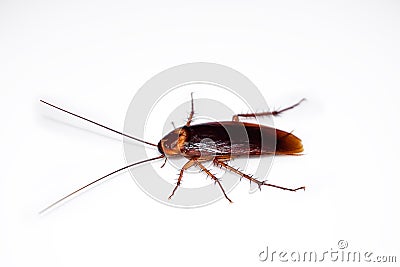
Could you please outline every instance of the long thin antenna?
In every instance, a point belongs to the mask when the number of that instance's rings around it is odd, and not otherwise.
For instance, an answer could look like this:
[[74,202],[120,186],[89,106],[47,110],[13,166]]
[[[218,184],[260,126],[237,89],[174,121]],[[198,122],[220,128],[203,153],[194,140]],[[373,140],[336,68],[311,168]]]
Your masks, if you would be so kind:
[[106,129],[124,136],[140,142],[153,146],[157,146],[157,145],[140,139],[129,135],[119,131],[115,130],[96,122],[78,115],[66,110],[49,103],[43,100],[40,100],[40,103],[41,102],[59,110],[60,110],[74,116],[89,122],[99,126]]
[[134,166],[140,164],[158,159],[164,158],[164,155],[160,155],[160,156],[148,159],[131,164],[114,171],[102,177],[97,179],[90,183],[76,190],[62,198],[52,204],[39,212],[40,215],[56,205],[75,194],[84,189],[116,173]]

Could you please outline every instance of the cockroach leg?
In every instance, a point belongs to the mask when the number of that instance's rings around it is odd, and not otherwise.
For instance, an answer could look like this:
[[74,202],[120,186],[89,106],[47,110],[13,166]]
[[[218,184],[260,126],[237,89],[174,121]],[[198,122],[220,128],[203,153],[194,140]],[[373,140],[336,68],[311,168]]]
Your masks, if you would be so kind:
[[305,190],[305,187],[303,186],[298,188],[292,189],[294,188],[290,188],[282,187],[280,186],[267,183],[265,182],[267,181],[263,181],[261,184],[260,186],[259,184],[260,191],[261,189],[261,185],[271,186],[272,187],[284,190],[292,191],[294,192],[301,189]]
[[231,203],[233,203],[233,202],[227,195],[218,178],[213,175],[208,169],[204,167],[205,166],[200,163],[201,162],[196,161],[196,164],[208,175],[216,182],[214,183],[217,183],[222,191],[226,199]]
[[186,126],[190,126],[191,123],[193,118],[194,112],[194,106],[193,95],[193,91],[191,94],[191,111],[187,121]]
[[270,184],[265,181],[260,181],[256,179],[249,175],[245,174],[237,169],[236,169],[222,161],[219,161],[216,157],[213,161],[215,165],[224,167],[226,169],[243,177],[247,179],[251,182],[253,182],[257,184],[260,190],[262,185],[269,186],[280,189],[285,190],[292,191],[296,191],[301,189],[305,190],[305,187],[301,187],[293,189],[291,188],[282,187],[277,185]]
[[239,117],[252,117],[252,118],[264,116],[277,116],[286,111],[294,108],[298,106],[302,102],[306,100],[305,98],[304,98],[300,100],[300,101],[293,105],[286,108],[274,111],[261,112],[257,113],[246,113],[233,115],[232,120],[233,121],[237,122],[239,121]]
[[165,157],[165,159],[163,163],[160,168],[163,168],[165,165],[167,161],[167,157]]
[[254,178],[249,175],[243,173],[237,169],[229,165],[222,161],[217,158],[216,157],[213,161],[213,162],[216,166],[220,166],[226,169],[243,177],[247,179],[251,182],[253,182],[259,185],[260,186],[262,182]]
[[197,162],[193,159],[191,159],[181,168],[177,183],[171,194],[168,199],[172,199],[171,198],[174,194],[177,189],[180,185],[183,175],[184,171],[186,170],[195,164]]

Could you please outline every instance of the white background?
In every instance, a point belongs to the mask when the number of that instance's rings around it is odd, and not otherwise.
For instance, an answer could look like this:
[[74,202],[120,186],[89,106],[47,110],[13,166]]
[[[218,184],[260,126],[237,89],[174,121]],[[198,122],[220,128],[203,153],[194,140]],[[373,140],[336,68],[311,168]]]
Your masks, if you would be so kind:
[[[258,254],[268,246],[271,250],[306,251],[330,251],[340,239],[348,240],[351,251],[371,251],[378,255],[397,255],[399,261],[399,173],[398,166],[399,144],[400,1],[230,1],[103,1],[0,1],[1,174],[0,183],[0,266],[135,266],[142,265],[205,266],[246,266],[271,264],[258,261]],[[288,131],[292,130],[303,139],[306,155],[302,157],[282,157],[276,160],[268,179],[279,185],[308,187],[305,192],[292,193],[266,188],[260,193],[248,194],[248,182],[242,182],[230,195],[235,204],[222,201],[199,209],[177,209],[160,204],[141,191],[126,172],[90,190],[43,216],[36,214],[39,210],[75,188],[125,164],[121,138],[41,105],[39,99],[48,100],[117,129],[122,129],[126,110],[137,89],[155,74],[175,65],[198,61],[213,62],[229,66],[248,76],[260,89],[271,106],[285,106],[305,97],[309,100],[296,110],[288,112],[275,120],[275,125]]]

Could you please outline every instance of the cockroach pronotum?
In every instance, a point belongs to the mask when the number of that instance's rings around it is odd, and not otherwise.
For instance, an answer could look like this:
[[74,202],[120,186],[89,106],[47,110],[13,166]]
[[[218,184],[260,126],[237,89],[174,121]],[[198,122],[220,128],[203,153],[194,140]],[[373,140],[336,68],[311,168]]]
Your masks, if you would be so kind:
[[[305,190],[304,186],[296,188],[288,188],[260,181],[227,164],[229,160],[240,157],[247,156],[278,155],[300,155],[303,150],[303,146],[301,140],[291,133],[268,126],[253,123],[241,122],[238,118],[253,118],[263,116],[277,116],[283,112],[294,108],[304,101],[304,98],[297,103],[291,106],[280,110],[257,113],[253,113],[237,114],[233,116],[231,121],[211,122],[192,125],[194,110],[193,92],[191,95],[191,111],[185,125],[175,129],[162,138],[157,144],[151,143],[110,128],[61,108],[42,100],[41,102],[54,108],[111,131],[134,140],[157,148],[161,155],[153,158],[147,159],[127,165],[93,181],[60,199],[41,211],[40,213],[44,212],[80,191],[116,173],[140,164],[159,159],[166,158],[161,167],[165,165],[168,157],[184,157],[188,159],[181,169],[179,175],[176,185],[169,197],[169,199],[173,196],[180,185],[185,171],[192,166],[196,166],[202,171],[212,178],[219,187],[227,200],[231,203],[233,202],[227,195],[218,178],[207,169],[201,162],[212,161],[214,165],[225,169],[257,184],[261,191],[261,186],[267,186],[290,191]],[[207,145],[207,142],[201,142],[206,138],[213,141],[212,145]],[[265,144],[261,146],[262,138],[268,140]]]

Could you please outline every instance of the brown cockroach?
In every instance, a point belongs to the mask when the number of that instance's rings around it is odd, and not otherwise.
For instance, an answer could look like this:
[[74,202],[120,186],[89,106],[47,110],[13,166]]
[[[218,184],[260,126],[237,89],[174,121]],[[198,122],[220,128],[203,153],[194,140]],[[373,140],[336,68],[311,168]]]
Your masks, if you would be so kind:
[[[212,178],[219,186],[226,199],[231,203],[233,202],[227,195],[218,178],[207,169],[201,162],[212,161],[215,165],[237,174],[246,179],[257,184],[260,189],[262,185],[273,187],[284,190],[295,191],[306,188],[304,186],[292,189],[260,181],[250,176],[227,164],[226,162],[232,159],[245,156],[280,155],[301,155],[303,148],[301,140],[291,133],[263,125],[239,121],[239,117],[245,117],[276,116],[299,105],[304,99],[289,107],[275,111],[256,113],[237,114],[232,117],[232,121],[212,122],[191,125],[194,114],[194,109],[193,92],[191,95],[191,111],[188,119],[185,125],[175,129],[162,138],[157,144],[151,143],[110,128],[61,108],[42,100],[41,102],[52,107],[101,127],[129,138],[157,148],[161,155],[156,157],[133,163],[116,170],[78,189],[55,202],[40,212],[44,212],[80,191],[118,172],[143,163],[165,158],[165,161],[161,167],[163,167],[168,157],[186,157],[188,160],[180,170],[178,179],[176,185],[169,197],[170,200],[180,185],[182,180],[184,171],[193,166],[197,166],[202,171]],[[206,142],[201,141],[205,139],[212,140],[212,145]]]

